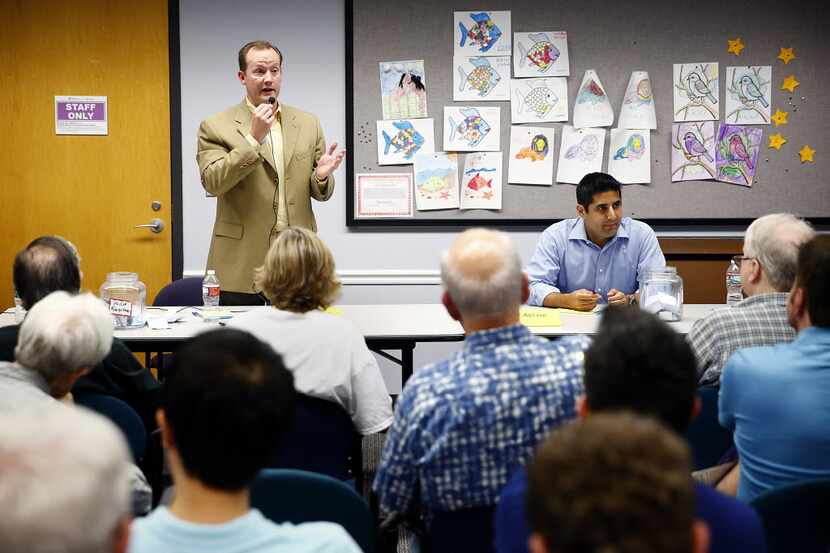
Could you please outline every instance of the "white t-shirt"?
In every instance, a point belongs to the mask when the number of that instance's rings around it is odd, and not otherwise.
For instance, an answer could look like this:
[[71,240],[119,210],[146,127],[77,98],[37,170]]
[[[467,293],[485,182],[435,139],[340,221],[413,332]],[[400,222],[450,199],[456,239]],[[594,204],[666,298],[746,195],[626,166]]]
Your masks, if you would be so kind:
[[336,402],[348,412],[358,432],[365,435],[385,430],[393,420],[392,403],[375,358],[366,345],[364,338],[349,320],[317,310],[300,314],[268,307],[261,307],[234,316],[227,325],[245,330],[272,346],[282,357],[287,368],[292,371],[296,390],[303,394]]
[[135,519],[131,526],[128,553],[200,553],[211,552],[234,553],[359,553],[360,549],[350,536],[340,525],[328,522],[317,522],[294,525],[290,523],[276,524],[268,520],[257,510],[253,509],[243,516],[223,524],[197,524],[184,521],[172,515],[166,507],[159,507],[147,517]]

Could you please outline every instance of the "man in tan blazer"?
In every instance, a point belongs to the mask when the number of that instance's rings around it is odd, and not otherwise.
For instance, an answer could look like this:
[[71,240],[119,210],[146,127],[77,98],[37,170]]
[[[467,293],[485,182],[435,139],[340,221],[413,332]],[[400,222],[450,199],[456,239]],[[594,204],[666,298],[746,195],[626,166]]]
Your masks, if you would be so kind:
[[254,41],[243,46],[239,52],[239,79],[246,90],[246,97],[241,103],[204,120],[199,127],[197,159],[203,186],[208,193],[217,196],[217,210],[207,267],[215,269],[221,285],[221,304],[226,305],[263,304],[262,298],[253,292],[253,268],[261,265],[271,242],[279,231],[289,226],[297,226],[317,231],[310,198],[324,202],[331,197],[334,187],[333,173],[339,166],[345,154],[344,150],[336,151],[336,142],[327,148],[319,121],[314,115],[280,103],[278,99],[282,78],[283,55],[276,47],[266,41]]

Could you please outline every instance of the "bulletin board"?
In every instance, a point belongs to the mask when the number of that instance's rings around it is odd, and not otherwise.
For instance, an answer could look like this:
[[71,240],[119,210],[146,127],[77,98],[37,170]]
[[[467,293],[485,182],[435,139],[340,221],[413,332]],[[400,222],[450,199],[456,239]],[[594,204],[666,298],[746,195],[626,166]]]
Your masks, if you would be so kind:
[[[510,102],[453,102],[453,43],[459,32],[453,21],[453,11],[510,10],[512,32],[567,31],[570,74],[567,80],[569,125],[572,119],[574,100],[586,69],[595,69],[607,93],[617,119],[632,70],[649,72],[658,126],[651,133],[651,184],[623,186],[624,213],[655,225],[686,227],[744,225],[756,217],[775,211],[789,211],[821,225],[830,224],[830,72],[826,70],[830,46],[825,34],[830,25],[830,11],[816,3],[755,0],[676,2],[624,2],[605,0],[582,2],[514,0],[510,2],[421,0],[414,2],[389,2],[385,0],[346,1],[347,225],[354,228],[461,227],[486,224],[504,227],[540,227],[575,214],[575,186],[569,183],[544,186],[507,184],[511,119]],[[414,211],[410,219],[364,219],[355,217],[355,173],[412,173],[412,165],[378,166],[376,121],[382,118],[379,62],[424,59],[428,117],[434,118],[436,152],[442,149],[443,106],[464,105],[501,108],[502,209]],[[712,180],[672,182],[673,63],[719,62],[719,122],[723,123],[727,66],[771,65],[772,109],[788,112],[786,125],[757,125],[763,130],[755,178],[750,188]],[[555,129],[555,174],[564,123],[541,123]],[[744,47],[738,56],[727,51],[728,41],[740,38]],[[781,48],[792,48],[796,57],[786,64],[777,58]],[[801,84],[791,92],[780,88],[785,78],[791,75]],[[768,147],[769,136],[778,133],[787,141],[778,149]],[[799,152],[805,145],[815,150],[812,162],[802,162]],[[606,132],[603,172],[608,163],[609,136]]]

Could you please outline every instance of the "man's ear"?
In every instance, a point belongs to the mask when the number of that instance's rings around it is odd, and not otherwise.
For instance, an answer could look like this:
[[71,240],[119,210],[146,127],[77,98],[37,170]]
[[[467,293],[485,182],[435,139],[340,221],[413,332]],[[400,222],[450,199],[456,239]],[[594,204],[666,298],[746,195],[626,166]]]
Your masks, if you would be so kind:
[[460,322],[462,319],[460,312],[450,296],[447,291],[444,291],[442,298],[442,303],[451,317],[453,319]]
[[527,545],[528,547],[529,553],[550,553],[548,549],[543,536],[537,532],[533,533],[529,536]]
[[529,298],[529,280],[527,274],[523,272],[522,279],[522,304],[525,304]]
[[690,415],[690,422],[694,420],[700,413],[702,409],[702,401],[700,397],[696,393],[695,395],[692,408]]
[[754,283],[758,283],[761,279],[763,274],[763,268],[756,258],[752,264],[752,268],[750,272],[749,277],[750,282]]
[[237,75],[240,82],[240,83],[244,85],[245,83],[245,72],[240,70]]
[[585,420],[590,414],[590,407],[588,404],[587,398],[585,394],[582,394],[576,397],[576,413],[579,420]]
[[699,519],[694,519],[691,530],[692,550],[693,553],[706,553],[709,551],[710,541],[710,532],[709,528],[705,522]]
[[113,534],[113,551],[116,553],[126,553],[128,547],[131,521],[130,517],[124,517],[118,522]]
[[156,420],[161,433],[163,447],[166,449],[174,446],[174,441],[172,431],[167,423],[165,414],[162,408],[156,409]]
[[576,211],[579,217],[583,218],[587,215],[587,211],[586,210],[581,204],[577,204],[576,207]]

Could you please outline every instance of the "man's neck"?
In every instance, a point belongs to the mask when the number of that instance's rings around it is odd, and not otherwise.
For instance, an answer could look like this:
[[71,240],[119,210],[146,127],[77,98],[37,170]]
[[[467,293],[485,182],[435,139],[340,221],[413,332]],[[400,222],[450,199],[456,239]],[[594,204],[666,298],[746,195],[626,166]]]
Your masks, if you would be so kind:
[[178,518],[188,522],[202,524],[220,524],[229,522],[247,514],[250,509],[250,495],[248,487],[236,492],[228,492],[207,487],[201,482],[187,475],[177,474],[174,480],[176,485],[174,498],[169,511]]
[[595,244],[601,248],[609,242],[616,234],[614,236],[605,238],[597,238],[592,235],[586,225],[585,229],[586,231],[586,235],[591,242]]
[[515,325],[519,322],[519,312],[518,310],[513,313],[479,317],[469,319],[465,318],[460,321],[466,335],[483,330],[487,330]]

